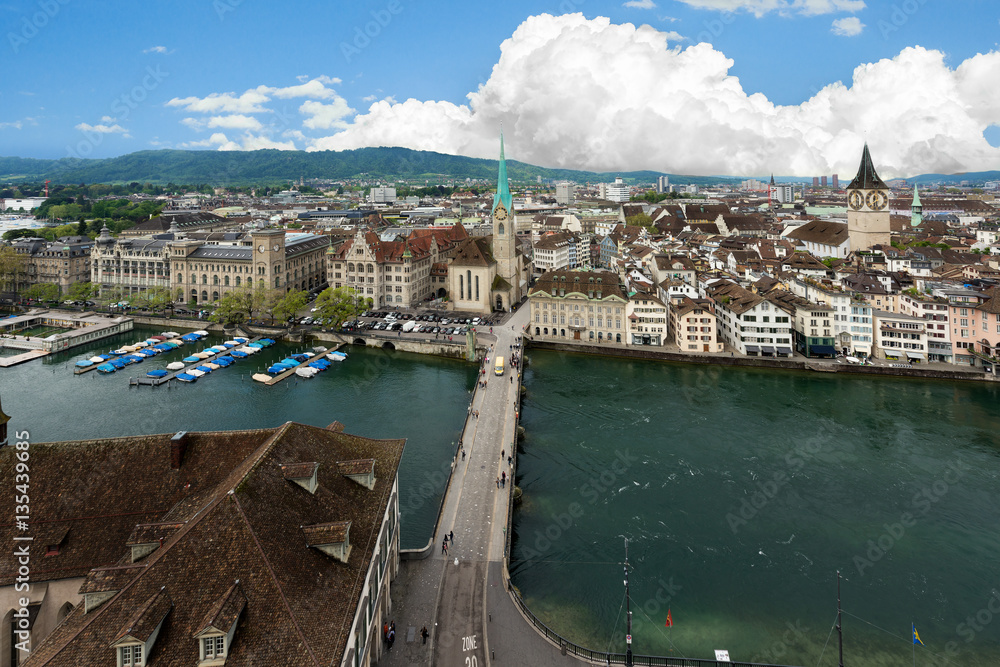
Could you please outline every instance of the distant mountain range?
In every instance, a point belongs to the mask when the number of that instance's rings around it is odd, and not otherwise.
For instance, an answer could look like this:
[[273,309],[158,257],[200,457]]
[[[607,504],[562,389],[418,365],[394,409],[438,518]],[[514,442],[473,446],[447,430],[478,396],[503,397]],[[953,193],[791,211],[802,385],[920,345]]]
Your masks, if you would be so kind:
[[[51,180],[56,183],[124,183],[240,185],[271,184],[315,178],[337,180],[356,178],[392,180],[428,180],[434,185],[441,179],[496,179],[497,161],[393,147],[375,147],[344,151],[284,151],[271,149],[252,151],[194,151],[172,150],[142,151],[105,159],[67,158],[52,160],[0,156],[0,183]],[[550,169],[508,159],[508,175],[515,181],[566,180],[582,183],[610,182],[619,175],[629,183],[653,183],[659,175],[668,175],[672,184],[705,186],[744,179],[716,176],[688,176],[649,171],[599,173],[566,169]],[[917,184],[1000,181],[1000,170],[956,175],[927,174],[906,179]],[[808,182],[812,179],[784,177],[775,180]]]
[[[342,151],[324,151],[312,152],[275,150],[239,151],[193,151],[171,150],[142,151],[105,159],[66,158],[55,160],[9,157],[0,157],[0,183],[51,180],[57,183],[124,183],[241,185],[285,182],[316,178],[337,180],[354,178],[428,180],[434,185],[442,178],[463,180],[467,178],[495,180],[498,161],[392,147],[379,147]],[[565,169],[548,169],[508,159],[508,176],[515,181],[530,182],[538,178],[592,183],[612,181],[618,175],[629,182],[654,183],[659,172],[598,173]],[[670,175],[671,183],[705,185],[721,182],[717,177],[693,177]]]

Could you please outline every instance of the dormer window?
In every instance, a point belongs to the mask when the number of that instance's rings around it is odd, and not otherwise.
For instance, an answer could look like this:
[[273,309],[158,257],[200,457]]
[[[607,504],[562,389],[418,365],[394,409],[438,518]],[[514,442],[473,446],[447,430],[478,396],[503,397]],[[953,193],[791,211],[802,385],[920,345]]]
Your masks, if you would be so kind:
[[199,666],[214,665],[224,665],[232,642],[238,620],[247,603],[247,599],[238,579],[209,609],[199,629],[193,636],[199,643]]
[[137,524],[125,544],[131,548],[131,559],[133,563],[143,558],[157,549],[171,536],[185,524],[181,523],[161,523]]
[[324,553],[342,562],[347,564],[351,548],[349,540],[350,521],[339,521],[307,526],[303,526],[302,530],[306,537],[307,545],[318,549]]
[[338,470],[342,475],[361,485],[370,490],[374,488],[375,481],[376,481],[374,468],[375,464],[375,459],[357,459],[359,460],[341,461],[337,462]]
[[166,617],[172,608],[172,603],[164,588],[149,598],[128,620],[118,633],[112,645],[116,652],[118,667],[140,667],[146,664],[145,660],[155,641]]
[[314,494],[318,486],[318,463],[314,462],[303,462],[301,463],[295,463],[283,464],[280,466],[283,477],[287,480],[295,483],[303,488],[311,494]]

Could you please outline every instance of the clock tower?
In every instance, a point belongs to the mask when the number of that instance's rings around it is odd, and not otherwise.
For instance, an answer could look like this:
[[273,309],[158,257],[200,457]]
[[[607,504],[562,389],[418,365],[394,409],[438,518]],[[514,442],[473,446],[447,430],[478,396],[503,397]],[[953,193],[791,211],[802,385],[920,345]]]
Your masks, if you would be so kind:
[[867,250],[876,245],[889,245],[891,241],[891,234],[889,204],[889,188],[878,176],[871,159],[868,147],[866,142],[863,152],[858,174],[847,187],[848,225],[851,252]]
[[513,208],[512,197],[509,188],[504,152],[503,137],[501,133],[497,190],[491,210],[493,233],[493,244],[492,251],[497,265],[496,272],[509,286],[510,292],[503,305],[507,310],[521,298],[521,274],[517,249],[517,223]]
[[264,229],[252,231],[250,236],[253,244],[252,256],[253,258],[252,267],[254,283],[258,285],[262,284],[267,289],[273,289],[285,287],[284,282],[281,278],[284,274],[282,270],[285,258],[285,231],[280,229]]

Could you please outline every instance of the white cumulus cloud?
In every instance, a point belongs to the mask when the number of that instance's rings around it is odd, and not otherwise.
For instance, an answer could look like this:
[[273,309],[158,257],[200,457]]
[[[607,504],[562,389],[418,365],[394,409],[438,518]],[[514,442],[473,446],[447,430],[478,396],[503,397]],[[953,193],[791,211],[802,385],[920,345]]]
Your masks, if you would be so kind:
[[270,100],[267,86],[261,86],[257,88],[248,90],[239,95],[230,92],[224,93],[212,93],[203,98],[194,97],[174,98],[167,102],[165,106],[174,107],[180,107],[189,112],[204,113],[258,113],[268,111],[263,105]]
[[92,125],[85,123],[80,123],[75,126],[75,129],[86,132],[95,132],[101,134],[114,134],[118,133],[129,139],[130,137],[127,129],[116,123],[111,125],[103,124]]
[[[1000,150],[989,145],[982,132],[1000,118],[1000,90],[993,81],[1000,66],[1000,52],[980,54],[950,69],[942,52],[916,47],[904,49],[896,57],[857,66],[851,82],[830,84],[799,105],[779,106],[760,93],[748,93],[730,72],[734,62],[707,43],[670,48],[668,35],[649,26],[617,25],[606,19],[573,14],[555,17],[544,14],[527,19],[501,46],[501,55],[488,80],[468,96],[467,104],[428,100],[379,101],[351,119],[344,130],[310,141],[309,150],[394,146],[494,158],[498,148],[497,135],[502,121],[509,157],[544,166],[599,170],[651,169],[676,173],[754,175],[773,172],[803,175],[829,173],[854,174],[866,134],[880,174],[888,177],[918,173],[990,169],[1000,162]],[[828,3],[797,1],[769,3],[817,9]]]
[[783,14],[792,14],[815,15],[842,12],[858,12],[866,7],[864,0],[677,0],[690,6],[700,9],[706,9],[733,12],[745,11],[759,17],[773,11]]
[[349,107],[346,101],[338,96],[336,100],[328,105],[318,101],[310,100],[305,101],[299,108],[299,112],[307,117],[302,126],[311,129],[322,129],[347,128],[345,118],[354,113],[355,110]]
[[629,0],[622,5],[629,8],[646,9],[653,9],[657,7],[657,6],[653,0]]
[[858,17],[844,17],[846,18],[837,19],[832,22],[832,27],[831,31],[836,35],[849,37],[856,36],[862,33],[865,26]]

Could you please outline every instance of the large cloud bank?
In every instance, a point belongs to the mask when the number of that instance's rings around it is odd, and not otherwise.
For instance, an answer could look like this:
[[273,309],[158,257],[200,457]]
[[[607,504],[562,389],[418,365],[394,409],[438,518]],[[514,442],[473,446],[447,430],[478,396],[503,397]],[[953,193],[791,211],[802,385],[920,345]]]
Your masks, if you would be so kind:
[[866,137],[881,174],[888,177],[928,172],[952,172],[998,168],[1000,150],[989,145],[982,133],[992,124],[1000,124],[1000,88],[995,82],[1000,66],[1000,52],[979,54],[950,69],[942,52],[912,46],[893,58],[857,67],[850,85],[832,83],[798,106],[777,106],[761,94],[748,94],[729,72],[734,62],[706,42],[682,48],[669,42],[670,36],[649,26],[615,25],[608,19],[572,14],[560,16],[542,15],[528,18],[501,47],[501,56],[488,79],[461,105],[443,101],[383,100],[346,119],[346,103],[334,113],[338,124],[328,124],[314,111],[308,128],[330,127],[336,134],[308,137],[297,131],[298,147],[339,150],[369,146],[399,146],[481,157],[495,157],[498,148],[497,135],[502,122],[509,157],[538,165],[603,171],[648,169],[686,174],[783,175],[854,174]]

